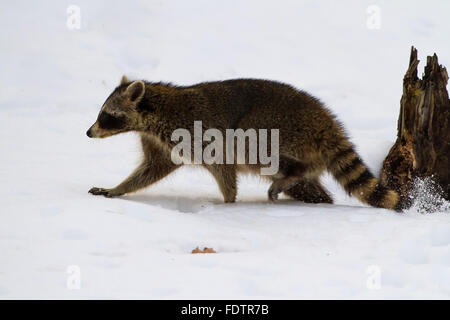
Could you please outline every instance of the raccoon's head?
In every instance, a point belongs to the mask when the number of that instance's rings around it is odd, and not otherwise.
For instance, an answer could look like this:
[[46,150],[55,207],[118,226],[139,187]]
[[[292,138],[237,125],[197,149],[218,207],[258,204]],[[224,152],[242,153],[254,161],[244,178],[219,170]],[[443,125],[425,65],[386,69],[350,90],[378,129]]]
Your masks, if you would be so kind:
[[140,116],[137,107],[144,96],[145,92],[145,83],[142,81],[137,81],[131,82],[124,76],[123,76],[120,84],[111,94],[106,100],[99,113],[97,120],[89,129],[86,133],[89,138],[105,138],[120,133],[138,129]]

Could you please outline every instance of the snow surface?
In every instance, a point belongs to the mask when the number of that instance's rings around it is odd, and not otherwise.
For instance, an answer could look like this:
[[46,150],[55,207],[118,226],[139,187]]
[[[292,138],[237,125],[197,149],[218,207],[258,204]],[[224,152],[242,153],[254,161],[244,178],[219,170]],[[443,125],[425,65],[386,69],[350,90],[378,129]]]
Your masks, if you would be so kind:
[[[323,179],[337,201],[335,205],[308,205],[286,200],[273,204],[266,201],[267,185],[256,178],[242,177],[237,204],[225,204],[212,178],[200,169],[183,168],[164,181],[143,191],[117,199],[91,196],[87,192],[92,186],[109,187],[116,185],[132,171],[139,159],[139,146],[133,133],[102,140],[87,139],[85,132],[94,121],[102,103],[124,73],[133,78],[188,84],[209,80],[250,77],[280,80],[304,89],[321,98],[343,121],[364,159],[376,173],[395,138],[400,96],[411,45],[417,46],[421,60],[436,51],[442,64],[450,66],[449,18],[450,2],[438,1],[129,1],[76,1],[4,1],[0,2],[0,298],[154,298],[161,299],[186,298],[450,298],[450,222],[449,211],[422,215],[413,209],[403,214],[368,207],[346,196],[340,187],[327,175]],[[81,10],[81,30],[70,30],[66,27],[67,7],[75,3]],[[371,30],[366,27],[367,7],[374,4],[381,8],[381,30]],[[73,265],[80,269],[81,285],[78,291],[66,283],[73,277],[66,271]],[[197,246],[214,248],[218,254],[193,255],[189,252]]]

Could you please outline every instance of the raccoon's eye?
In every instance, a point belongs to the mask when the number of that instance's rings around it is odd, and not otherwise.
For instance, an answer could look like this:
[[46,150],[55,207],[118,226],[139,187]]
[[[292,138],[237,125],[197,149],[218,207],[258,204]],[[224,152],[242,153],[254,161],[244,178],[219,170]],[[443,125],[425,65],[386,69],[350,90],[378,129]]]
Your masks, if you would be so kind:
[[109,114],[104,112],[102,112],[99,117],[98,119],[99,125],[102,129],[119,129],[124,128],[126,124],[126,120],[125,117],[115,116]]

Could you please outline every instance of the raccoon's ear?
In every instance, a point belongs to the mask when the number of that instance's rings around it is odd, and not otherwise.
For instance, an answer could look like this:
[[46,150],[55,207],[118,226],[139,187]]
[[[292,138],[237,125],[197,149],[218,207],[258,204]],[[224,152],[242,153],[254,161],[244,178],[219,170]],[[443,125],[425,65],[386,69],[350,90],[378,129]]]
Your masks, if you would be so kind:
[[125,93],[128,97],[130,101],[135,102],[141,99],[143,96],[145,92],[145,85],[143,81],[133,81],[127,88],[125,92]]
[[121,85],[126,83],[130,82],[128,78],[124,75],[123,75],[120,82]]

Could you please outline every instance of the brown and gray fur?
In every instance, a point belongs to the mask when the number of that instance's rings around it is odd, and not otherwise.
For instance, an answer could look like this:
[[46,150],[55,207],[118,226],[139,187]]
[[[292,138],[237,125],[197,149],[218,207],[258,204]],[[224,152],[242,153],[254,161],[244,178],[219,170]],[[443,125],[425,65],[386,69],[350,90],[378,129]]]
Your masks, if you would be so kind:
[[[141,165],[126,179],[113,189],[92,188],[89,193],[113,197],[136,191],[160,180],[181,166],[173,163],[170,155],[171,149],[177,142],[171,142],[172,131],[179,128],[188,129],[193,137],[193,122],[202,120],[203,130],[214,128],[221,130],[225,138],[225,129],[279,129],[279,173],[269,177],[272,183],[268,192],[269,200],[276,200],[281,191],[292,198],[309,203],[333,203],[332,198],[319,181],[319,176],[325,171],[329,171],[349,194],[372,206],[400,210],[402,205],[398,193],[382,186],[372,174],[356,152],[342,126],[320,101],[305,92],[288,85],[272,81],[252,79],[241,79],[202,83],[190,86],[176,86],[171,84],[140,81],[130,81],[124,76],[120,84],[107,99],[100,112],[97,120],[87,132],[88,137],[102,138],[128,131],[134,131],[140,134],[144,156]],[[257,173],[261,166],[257,165],[202,164],[216,180],[226,202],[234,202],[237,194],[237,174],[244,172]]]

